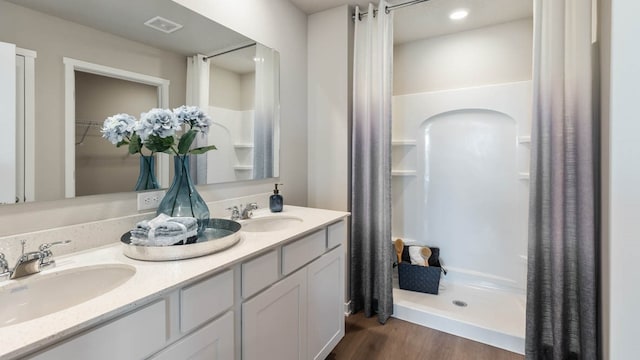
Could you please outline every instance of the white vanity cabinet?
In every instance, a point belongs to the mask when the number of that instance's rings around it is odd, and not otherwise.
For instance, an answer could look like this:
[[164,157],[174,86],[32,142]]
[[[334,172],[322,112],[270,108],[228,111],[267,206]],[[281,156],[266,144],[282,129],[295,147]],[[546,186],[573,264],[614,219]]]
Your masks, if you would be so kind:
[[[267,359],[290,360],[325,359],[344,335],[345,269],[346,223],[344,215],[338,214],[333,218],[295,235],[255,250],[247,256],[229,260],[221,266],[209,269],[210,275],[200,274],[148,297],[137,305],[132,304],[110,316],[103,316],[104,320],[76,335],[57,338],[63,340],[20,358],[43,360],[72,359],[113,360],[158,360],[203,359],[240,360]],[[261,240],[259,235],[251,235],[246,242]],[[145,262],[144,266],[156,266]]]
[[344,335],[344,250],[342,245],[346,240],[346,231],[331,231],[336,227],[343,227],[345,222],[340,222],[282,246],[281,259],[282,279],[242,304],[242,360],[263,359],[325,359]]
[[234,359],[234,313],[231,310],[221,317],[175,343],[151,358],[153,360],[176,360],[180,359],[199,360],[219,360]]
[[234,303],[233,270],[227,270],[183,287],[151,303],[104,324],[98,326],[70,339],[54,345],[30,358],[40,360],[57,360],[80,359],[103,360],[178,359],[233,359],[235,355],[234,334],[234,318],[232,308]]
[[147,357],[166,345],[168,329],[167,325],[166,300],[162,299],[99,327],[95,328],[52,347],[28,359],[47,360],[87,359],[98,360],[139,360]]

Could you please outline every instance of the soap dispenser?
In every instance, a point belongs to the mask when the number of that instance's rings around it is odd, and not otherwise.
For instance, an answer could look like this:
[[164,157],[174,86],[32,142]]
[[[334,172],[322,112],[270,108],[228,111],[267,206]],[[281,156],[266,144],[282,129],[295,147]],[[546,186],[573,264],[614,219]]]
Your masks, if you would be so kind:
[[281,212],[283,208],[283,197],[279,193],[278,185],[284,185],[275,183],[275,188],[273,191],[273,195],[270,196],[270,200],[269,203],[271,212]]

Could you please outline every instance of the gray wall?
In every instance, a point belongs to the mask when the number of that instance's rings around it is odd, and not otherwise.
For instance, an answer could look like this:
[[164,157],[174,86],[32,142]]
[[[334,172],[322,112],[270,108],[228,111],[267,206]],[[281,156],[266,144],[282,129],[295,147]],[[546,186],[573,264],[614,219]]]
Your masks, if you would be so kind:
[[399,95],[478,86],[527,80],[531,80],[532,58],[532,19],[528,18],[507,23],[396,45],[394,49],[394,95]]
[[67,57],[158,77],[170,80],[170,106],[175,107],[184,104],[186,84],[186,58],[177,54],[161,50],[28,9],[2,1],[0,5],[0,41],[14,43],[19,47],[37,51],[36,68],[36,82],[35,137],[36,147],[35,182],[36,192],[35,197],[37,201],[59,199],[64,198],[64,76],[63,57]]
[[[82,141],[81,145],[76,145],[76,196],[80,196],[133,191],[139,172],[139,155],[130,156],[126,146],[118,148],[102,137],[99,127],[90,126],[83,140],[83,135],[88,126],[76,125],[76,143]],[[141,113],[158,106],[157,87],[83,72],[76,72],[76,122],[102,124],[105,118],[118,113],[127,113],[139,119]],[[151,153],[147,150],[143,150],[146,155]]]
[[211,64],[210,69],[209,98],[209,104],[212,106],[241,111],[254,109],[254,105],[255,73],[240,74]]

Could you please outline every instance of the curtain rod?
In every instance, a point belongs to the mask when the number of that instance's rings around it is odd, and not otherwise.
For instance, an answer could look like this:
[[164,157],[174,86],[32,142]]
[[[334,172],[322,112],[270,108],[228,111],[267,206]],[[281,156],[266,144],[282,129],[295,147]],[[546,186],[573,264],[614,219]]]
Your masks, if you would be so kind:
[[212,55],[204,57],[203,56],[203,61],[205,61],[211,58],[226,54],[231,52],[247,48],[256,45],[256,42],[255,42],[235,48],[219,53]]
[[[388,14],[393,10],[413,5],[429,1],[430,0],[411,0],[413,1],[409,1],[402,3],[389,6],[385,6],[385,13]],[[363,12],[358,14],[358,20],[361,20],[363,16],[367,16],[368,12]],[[352,20],[354,21],[356,20],[356,16],[355,12],[352,16]],[[374,12],[373,16],[375,17],[378,10],[374,9],[373,13]]]

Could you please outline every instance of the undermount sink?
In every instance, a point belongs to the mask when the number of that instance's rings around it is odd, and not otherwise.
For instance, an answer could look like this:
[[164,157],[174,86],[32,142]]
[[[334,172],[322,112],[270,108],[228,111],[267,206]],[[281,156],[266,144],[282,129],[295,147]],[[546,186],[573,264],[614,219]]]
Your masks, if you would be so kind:
[[262,217],[245,220],[241,222],[242,226],[241,230],[247,232],[268,232],[279,231],[284,230],[301,222],[303,222],[301,218],[290,216],[265,216]]
[[116,264],[88,266],[54,272],[47,274],[39,274],[17,280],[10,280],[0,287],[0,327],[12,325],[41,317],[76,305],[99,296],[121,285],[134,275],[136,271],[132,266]]

